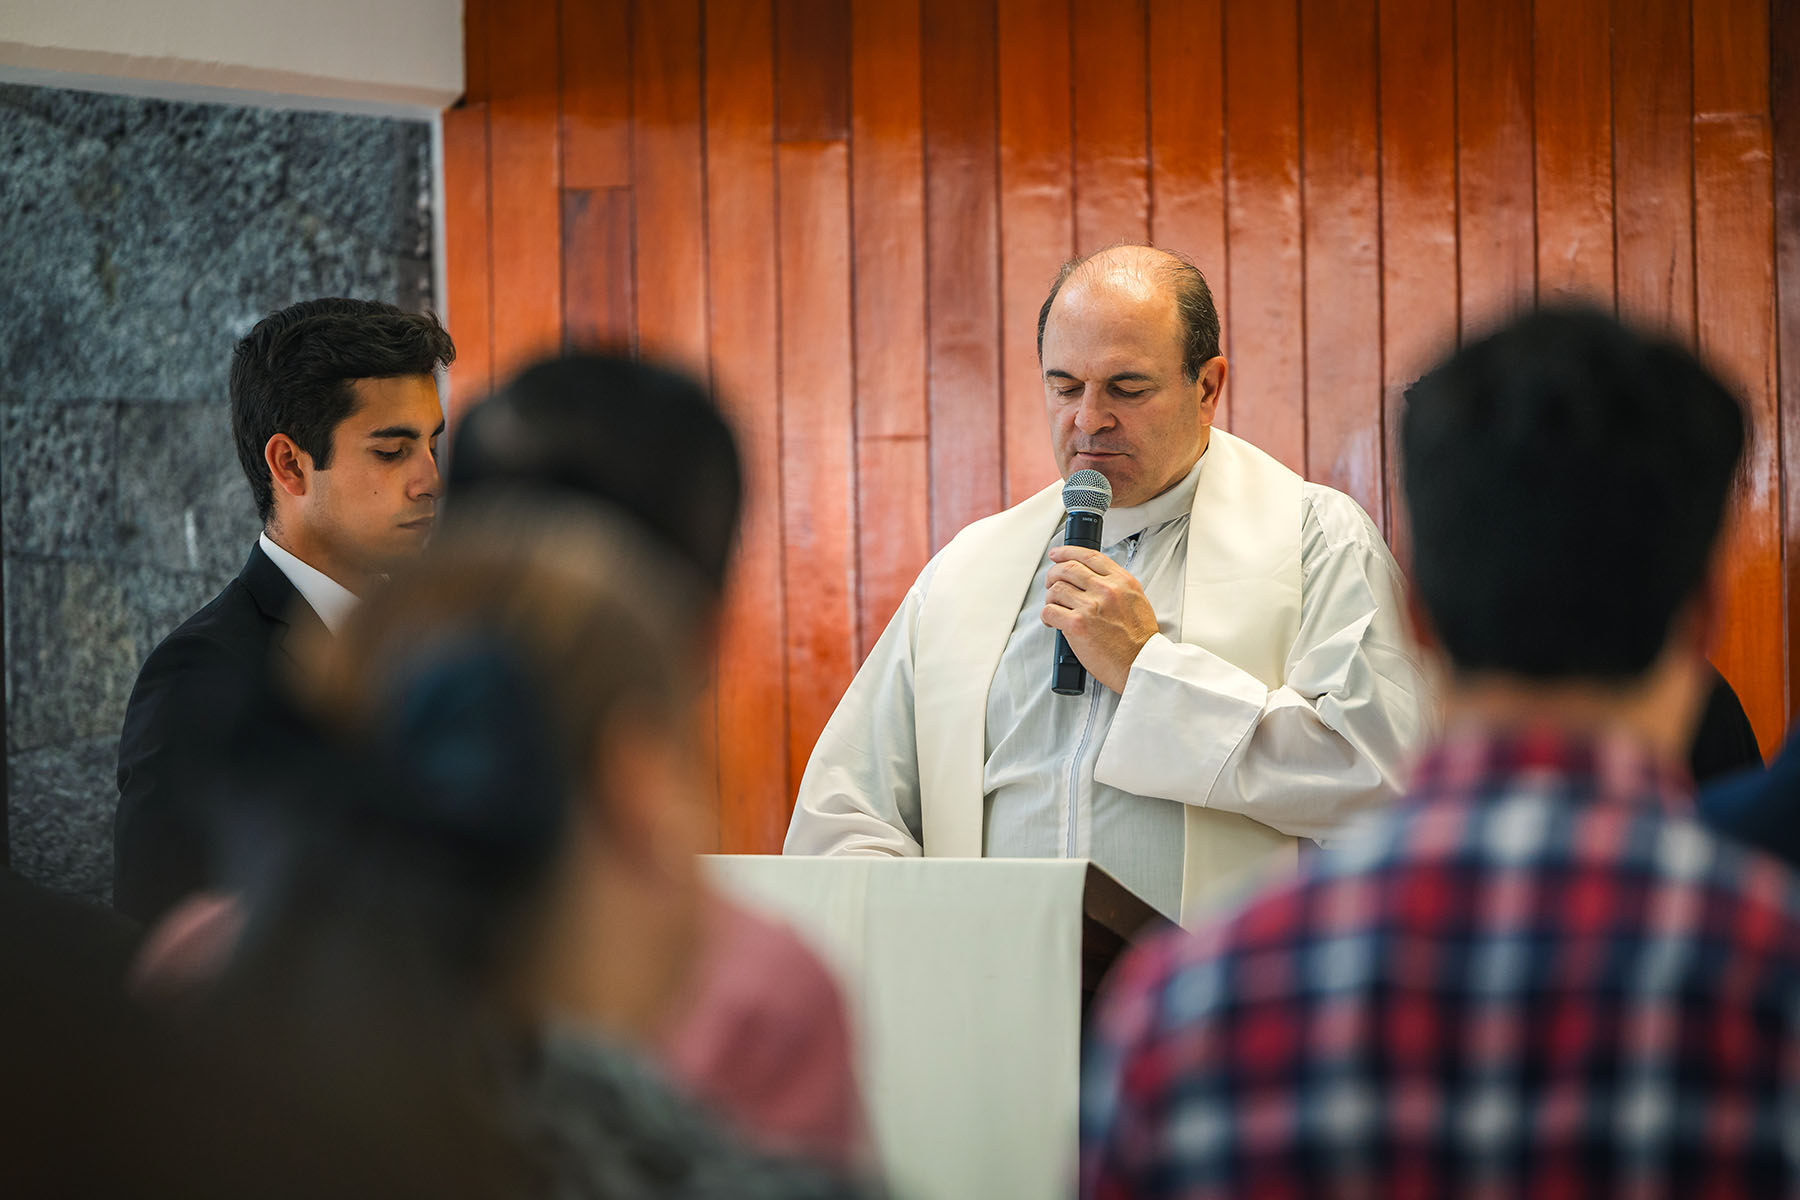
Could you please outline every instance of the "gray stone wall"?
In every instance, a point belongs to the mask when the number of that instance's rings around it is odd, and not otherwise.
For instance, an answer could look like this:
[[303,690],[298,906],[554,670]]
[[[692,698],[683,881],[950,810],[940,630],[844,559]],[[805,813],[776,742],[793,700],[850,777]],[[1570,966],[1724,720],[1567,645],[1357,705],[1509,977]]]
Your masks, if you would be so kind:
[[0,534],[3,538],[6,729],[12,866],[27,878],[100,900],[109,893],[116,740],[136,671],[155,643],[236,574],[258,528],[229,435],[227,382],[230,348],[263,314],[297,300],[329,294],[384,299],[416,310],[432,306],[429,127],[419,122],[166,102],[39,88],[0,86]]

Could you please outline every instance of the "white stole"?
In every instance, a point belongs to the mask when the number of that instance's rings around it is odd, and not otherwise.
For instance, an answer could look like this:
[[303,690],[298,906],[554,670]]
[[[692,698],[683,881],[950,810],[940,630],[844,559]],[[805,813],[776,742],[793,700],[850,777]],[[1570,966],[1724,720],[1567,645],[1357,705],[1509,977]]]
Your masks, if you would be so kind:
[[[1063,515],[1060,480],[1023,502],[965,527],[944,549],[921,609],[915,658],[915,713],[924,854],[939,857],[982,856],[987,695],[1004,649],[1051,536]],[[1274,689],[1280,687],[1301,616],[1301,478],[1264,452],[1216,428],[1212,430],[1191,509],[1179,640],[1205,648]],[[1206,900],[1273,858],[1297,861],[1296,840],[1242,815],[1186,805],[1182,908],[1184,919],[1198,913]]]

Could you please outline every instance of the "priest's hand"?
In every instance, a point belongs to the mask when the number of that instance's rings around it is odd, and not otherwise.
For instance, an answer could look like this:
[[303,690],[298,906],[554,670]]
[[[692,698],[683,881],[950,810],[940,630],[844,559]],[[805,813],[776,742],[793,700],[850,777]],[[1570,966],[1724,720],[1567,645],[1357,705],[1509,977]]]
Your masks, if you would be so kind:
[[1047,577],[1046,601],[1042,616],[1044,624],[1063,633],[1080,662],[1095,679],[1116,692],[1123,692],[1131,666],[1142,649],[1158,631],[1157,617],[1138,580],[1101,552],[1079,547],[1061,546],[1050,549],[1052,564]]

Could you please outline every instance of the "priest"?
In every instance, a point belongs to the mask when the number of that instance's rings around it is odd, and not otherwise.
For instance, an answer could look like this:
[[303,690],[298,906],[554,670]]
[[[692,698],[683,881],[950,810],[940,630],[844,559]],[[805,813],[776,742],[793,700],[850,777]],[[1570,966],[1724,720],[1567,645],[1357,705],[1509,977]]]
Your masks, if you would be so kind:
[[[1112,485],[1098,551],[1065,544],[1061,484],[965,528],[925,566],[822,733],[801,783],[785,846],[786,853],[1090,858],[1169,916],[1192,919],[1249,876],[1295,860],[1299,839],[1326,839],[1397,794],[1402,769],[1433,715],[1425,674],[1403,626],[1399,570],[1368,516],[1346,495],[1304,480],[1267,454],[1211,425],[1228,376],[1213,299],[1203,275],[1182,257],[1146,246],[1116,246],[1064,266],[1039,312],[1038,349],[1053,447],[1061,475],[1097,469]],[[1082,695],[1055,694],[1049,684],[1058,631],[1089,675]]]

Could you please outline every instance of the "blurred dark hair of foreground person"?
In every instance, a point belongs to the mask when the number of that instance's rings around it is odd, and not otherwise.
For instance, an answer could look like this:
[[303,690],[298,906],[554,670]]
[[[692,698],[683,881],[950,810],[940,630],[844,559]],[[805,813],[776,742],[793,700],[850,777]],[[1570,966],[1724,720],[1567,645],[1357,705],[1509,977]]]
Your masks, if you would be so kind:
[[409,1195],[461,1198],[520,1194],[497,1185],[500,1140],[465,1107],[451,1120],[431,1124],[457,1107],[413,1084],[382,1074],[380,1063],[335,1075],[328,1088],[279,1027],[255,1026],[255,1037],[228,1035],[209,1020],[173,1023],[127,998],[125,982],[138,931],[113,912],[26,883],[0,870],[0,1195],[33,1199],[127,1197],[137,1200],[310,1200],[319,1196],[363,1200]]
[[577,507],[492,497],[463,511],[425,558],[360,605],[335,639],[302,658],[298,723],[278,712],[247,714],[235,752],[236,789],[223,844],[245,920],[223,974],[185,1007],[184,1024],[245,1055],[319,1118],[334,1154],[412,1169],[445,1192],[406,1186],[393,1194],[679,1197],[839,1196],[850,1189],[814,1169],[743,1151],[630,1051],[681,993],[694,958],[701,904],[695,855],[706,823],[689,651],[695,587],[628,530]]
[[[448,527],[494,492],[550,497],[630,520],[660,550],[688,565],[702,586],[691,652],[709,670],[742,506],[742,474],[736,440],[719,406],[701,383],[672,368],[602,353],[576,353],[530,366],[462,418],[449,459]],[[866,1163],[870,1150],[855,1073],[850,1021],[840,988],[820,957],[785,923],[709,887],[703,902],[701,948],[688,994],[654,1042],[655,1057],[678,1084],[760,1145],[842,1167]]]
[[675,369],[620,356],[584,352],[531,365],[463,417],[455,432],[446,481],[452,504],[496,487],[518,492],[559,494],[605,504],[643,527],[659,550],[684,561],[696,573],[710,603],[723,593],[742,506],[742,471],[735,437],[714,401],[697,381]]
[[1379,828],[1313,860],[1298,879],[1268,890],[1197,940],[1162,943],[1123,963],[1101,1017],[1083,1088],[1085,1196],[1761,1196],[1794,1194],[1800,1183],[1800,880],[1775,859],[1730,843],[1697,824],[1685,757],[1710,677],[1704,659],[1719,613],[1718,537],[1748,431],[1736,398],[1682,347],[1645,338],[1590,310],[1545,310],[1468,345],[1410,389],[1401,422],[1404,488],[1412,532],[1415,623],[1447,665],[1445,736],[1425,754],[1399,807]]

